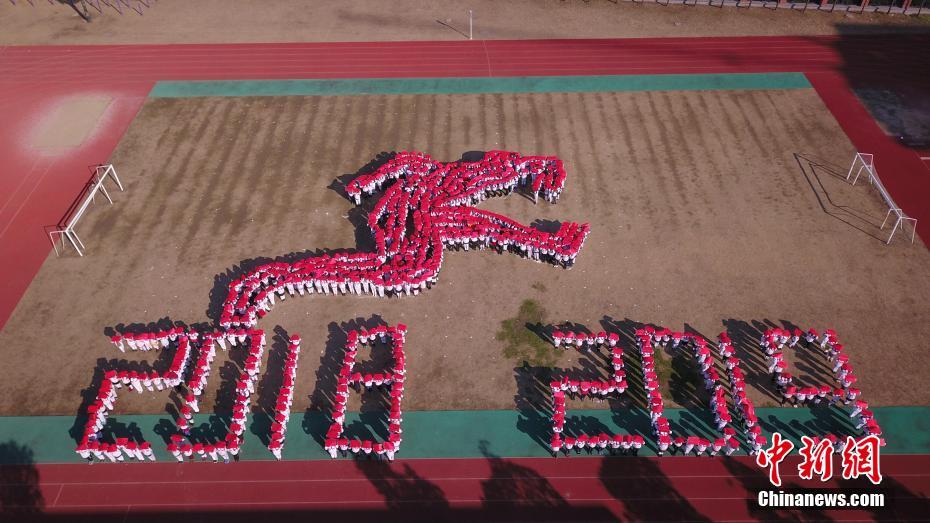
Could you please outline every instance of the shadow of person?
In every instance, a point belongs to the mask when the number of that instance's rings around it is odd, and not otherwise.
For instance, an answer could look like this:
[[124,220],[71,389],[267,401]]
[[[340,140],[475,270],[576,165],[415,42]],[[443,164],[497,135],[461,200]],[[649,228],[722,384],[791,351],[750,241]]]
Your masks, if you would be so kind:
[[383,497],[388,510],[393,514],[409,510],[413,510],[410,504],[414,502],[416,511],[422,514],[427,513],[434,517],[433,521],[443,521],[450,508],[444,492],[435,484],[421,477],[407,464],[402,465],[383,461],[355,460],[356,466],[366,477]]
[[23,517],[41,514],[45,505],[45,501],[39,485],[39,472],[35,465],[34,454],[31,448],[19,444],[12,439],[4,443],[0,443],[0,513],[5,521],[16,521]]
[[533,469],[502,458],[489,450],[490,445],[488,441],[482,439],[479,443],[479,449],[490,465],[490,477],[482,482],[482,505],[488,509],[492,505],[496,512],[511,506],[523,513],[531,508],[567,508],[569,504],[549,481]]
[[[721,458],[725,467],[744,490],[749,493],[754,494],[762,490],[772,490],[772,486],[769,480],[767,470],[759,467],[751,460],[754,458]],[[748,495],[745,500],[748,513],[752,516],[767,521],[831,521],[834,520],[821,510],[805,508],[801,510],[786,508],[760,507],[755,495]],[[782,466],[782,474],[783,484],[780,490],[801,489],[801,485],[795,482],[791,482],[786,479],[786,473],[791,467],[786,461]]]
[[543,448],[549,449],[551,430],[551,413],[548,381],[551,377],[551,368],[531,367],[525,360],[523,365],[514,368],[514,375],[517,391],[514,397],[514,405],[519,414],[517,421],[517,429],[528,435]]
[[634,457],[621,459],[601,458],[599,476],[605,488],[612,496],[623,504],[621,520],[640,521],[711,521],[692,505],[686,497],[679,493],[673,482],[659,466],[657,459],[651,458]]
[[[882,507],[864,508],[862,510],[870,511],[876,520],[901,521],[910,521],[925,520],[930,512],[930,498],[920,492],[914,492],[895,478],[887,475],[883,476],[882,480],[879,486],[872,485],[868,480],[863,477],[847,480],[837,474],[839,487],[843,489],[856,490],[860,492],[868,492],[877,489],[886,493],[886,506]],[[891,503],[887,498],[890,493]]]

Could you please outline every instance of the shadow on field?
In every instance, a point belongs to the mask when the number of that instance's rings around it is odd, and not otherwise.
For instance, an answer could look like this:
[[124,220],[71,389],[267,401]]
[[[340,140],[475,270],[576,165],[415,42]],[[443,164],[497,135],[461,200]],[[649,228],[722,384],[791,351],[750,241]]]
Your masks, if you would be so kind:
[[628,521],[683,521],[706,522],[711,521],[693,506],[686,497],[679,493],[672,481],[660,468],[657,459],[634,457],[626,459],[602,458],[599,473],[600,479],[610,495],[623,504],[619,520]]
[[836,183],[835,179],[841,177],[843,184],[848,186],[849,182],[844,181],[846,174],[839,171],[840,167],[799,153],[794,153],[794,157],[797,164],[823,212],[829,216],[883,243],[888,239],[879,235],[882,217],[869,215],[833,199],[829,185]]
[[514,377],[516,384],[514,399],[515,407],[518,413],[517,424],[517,429],[526,434],[542,447],[549,450],[551,434],[552,399],[549,384],[552,379],[552,369],[548,367],[533,367],[524,361],[523,365],[514,368]]
[[486,507],[493,507],[497,510],[512,512],[516,515],[530,509],[545,512],[569,508],[568,502],[547,479],[531,468],[501,457],[491,452],[489,441],[481,440],[478,447],[490,466],[490,477],[482,483],[482,504]]
[[10,440],[0,444],[0,515],[4,521],[17,521],[32,514],[40,514],[46,504],[39,484],[39,472],[35,465],[34,454],[31,448]]
[[[815,508],[800,510],[766,507],[760,507],[756,498],[752,496],[748,496],[745,501],[747,510],[750,515],[764,521],[787,522],[812,522],[833,521],[834,519],[824,512]],[[767,470],[755,465],[751,458],[747,459],[722,458],[723,464],[741,488],[750,493],[756,493],[762,490],[771,490],[772,486],[769,480]],[[788,467],[786,462],[782,467],[783,490],[800,488],[801,485],[788,479],[786,475]]]

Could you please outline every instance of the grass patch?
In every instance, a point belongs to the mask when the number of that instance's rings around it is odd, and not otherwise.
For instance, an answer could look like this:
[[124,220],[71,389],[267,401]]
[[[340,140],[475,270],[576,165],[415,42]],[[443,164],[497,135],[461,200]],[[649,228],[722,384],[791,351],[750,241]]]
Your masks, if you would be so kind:
[[539,303],[531,299],[526,299],[521,304],[516,316],[502,321],[499,330],[496,334],[496,339],[503,343],[502,353],[505,358],[515,360],[519,364],[526,363],[533,366],[551,367],[559,361],[559,353],[551,344],[544,340],[530,328],[541,327],[546,324],[546,311]]
[[662,346],[656,343],[653,351],[653,355],[655,366],[655,371],[658,377],[659,388],[663,398],[671,398],[670,389],[671,378],[673,371],[672,360],[666,355]]
[[539,281],[532,283],[531,288],[532,288],[540,292],[546,292],[547,288],[546,287],[542,282]]

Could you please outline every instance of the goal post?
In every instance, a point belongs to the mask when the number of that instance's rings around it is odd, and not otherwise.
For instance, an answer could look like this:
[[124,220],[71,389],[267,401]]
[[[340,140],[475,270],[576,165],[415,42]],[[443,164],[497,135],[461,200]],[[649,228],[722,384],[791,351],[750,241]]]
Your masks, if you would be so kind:
[[77,233],[75,228],[91,203],[95,201],[95,197],[98,191],[104,195],[110,204],[114,203],[104,184],[107,178],[111,179],[122,192],[124,189],[112,164],[102,164],[95,166],[95,171],[90,183],[90,188],[85,195],[80,205],[67,222],[65,226],[47,233],[58,257],[66,246],[66,239],[82,258],[86,248]]
[[[874,161],[874,154],[857,152],[847,175],[846,179],[848,182],[852,176],[852,185],[855,185],[863,170],[864,170],[871,176],[875,176]],[[853,171],[855,171],[855,175],[853,175]]]
[[911,228],[911,243],[915,241],[917,223],[917,219],[909,216],[897,205],[879,178],[874,163],[874,154],[857,152],[846,177],[848,182],[852,177],[852,185],[855,185],[863,171],[867,172],[869,183],[878,190],[888,208],[885,218],[880,226],[880,230],[884,230],[890,219],[894,218],[894,224],[885,245],[889,244],[898,230],[904,231],[905,225],[910,224]]

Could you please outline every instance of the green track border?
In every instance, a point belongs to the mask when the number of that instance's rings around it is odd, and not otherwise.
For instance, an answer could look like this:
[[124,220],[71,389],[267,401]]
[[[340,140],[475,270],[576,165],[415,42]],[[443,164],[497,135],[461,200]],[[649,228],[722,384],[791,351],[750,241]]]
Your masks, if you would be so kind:
[[267,80],[171,81],[158,81],[148,95],[154,98],[273,96],[315,96],[401,94],[440,94],[582,92],[752,90],[797,89],[813,88],[803,73],[753,73],[749,74],[692,74],[509,77],[398,78],[391,79]]
[[[514,410],[477,410],[473,411],[417,411],[404,413],[402,451],[397,456],[405,458],[480,458],[485,456],[482,449],[504,457],[549,457],[547,446],[551,431],[548,420],[540,416],[526,416]],[[68,434],[76,419],[71,416],[40,416],[36,417],[0,417],[0,464],[57,463],[76,463],[81,461],[73,451],[75,440]],[[760,408],[756,410],[765,434],[778,431],[798,443],[801,435],[817,436],[832,432],[839,435],[858,434],[845,409],[833,407],[808,408]],[[881,451],[886,454],[930,454],[930,407],[880,407],[873,410],[881,423],[888,443]],[[292,413],[283,455],[285,460],[312,460],[329,459],[317,437],[324,433],[330,422],[324,413]],[[570,412],[567,424],[602,425],[605,432],[643,434],[648,442],[639,455],[655,455],[650,441],[648,417],[644,411],[577,410]],[[135,425],[146,440],[151,442],[160,461],[174,459],[166,452],[162,433],[157,427],[172,426],[172,421],[165,415],[117,415],[110,421],[125,432]],[[250,415],[241,454],[242,460],[269,460],[273,458],[256,433],[270,422],[263,417]],[[713,438],[715,429],[706,423],[707,412],[667,408],[666,414],[674,427],[687,427],[689,432]],[[348,413],[346,437],[376,437],[383,440],[383,425],[379,417],[360,419],[358,413]],[[215,415],[196,415],[192,430],[195,436],[220,420]]]

